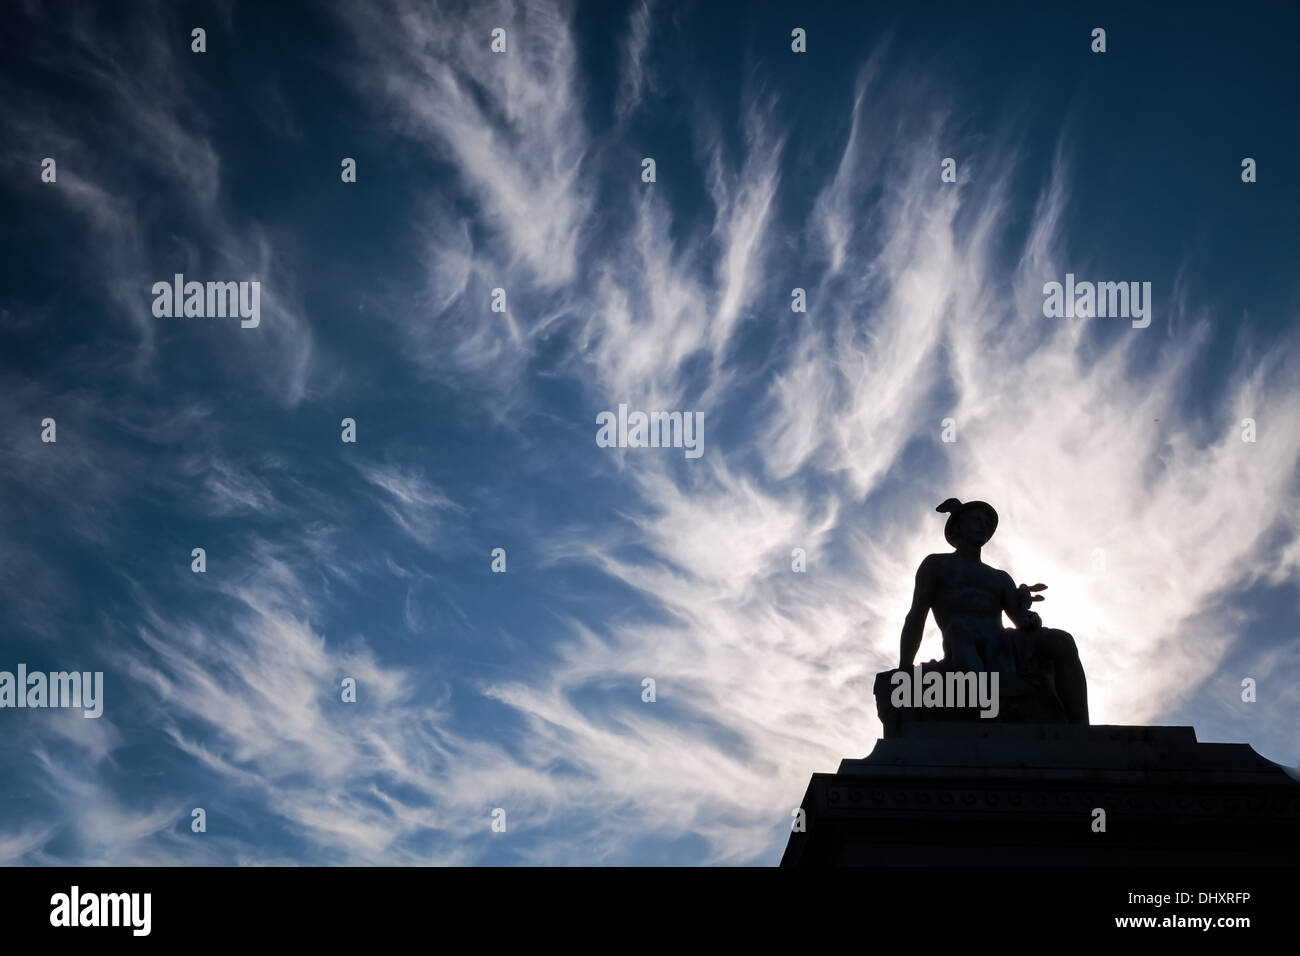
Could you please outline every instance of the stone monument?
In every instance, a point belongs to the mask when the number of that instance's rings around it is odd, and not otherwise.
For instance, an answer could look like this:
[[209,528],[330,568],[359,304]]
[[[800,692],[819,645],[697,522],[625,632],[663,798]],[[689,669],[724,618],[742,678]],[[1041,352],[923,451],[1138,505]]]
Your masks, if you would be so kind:
[[[865,759],[844,759],[836,774],[813,773],[781,863],[786,866],[1102,865],[1294,865],[1300,861],[1300,782],[1244,744],[1199,743],[1191,727],[1090,726],[1086,680],[1073,635],[1044,625],[1033,607],[1045,585],[1016,585],[1010,576],[981,562],[980,551],[998,526],[997,512],[985,502],[948,499],[936,509],[949,515],[944,533],[954,552],[927,556],[917,571],[913,602],[902,627],[899,668],[877,674],[873,690],[885,736]],[[914,664],[927,616],[932,612],[943,636],[943,660]],[[1003,627],[1004,612],[1015,627]]]

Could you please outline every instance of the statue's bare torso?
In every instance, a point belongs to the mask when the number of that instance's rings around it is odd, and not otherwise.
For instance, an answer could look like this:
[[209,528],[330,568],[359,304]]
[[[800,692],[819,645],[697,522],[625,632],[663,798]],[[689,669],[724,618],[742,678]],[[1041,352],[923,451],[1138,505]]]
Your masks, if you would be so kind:
[[993,666],[1005,634],[1003,612],[1007,613],[1018,624],[1029,623],[1022,618],[1015,583],[1009,574],[962,553],[931,554],[922,562],[917,574],[917,595],[931,611],[944,637],[945,657],[960,666],[978,668]]

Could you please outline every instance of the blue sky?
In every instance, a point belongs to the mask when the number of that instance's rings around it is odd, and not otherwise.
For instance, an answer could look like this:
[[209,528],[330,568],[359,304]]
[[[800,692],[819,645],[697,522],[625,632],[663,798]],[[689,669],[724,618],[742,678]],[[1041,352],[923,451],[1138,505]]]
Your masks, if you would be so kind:
[[[28,864],[775,864],[810,774],[867,753],[880,732],[869,688],[875,673],[894,665],[916,564],[945,545],[936,504],[950,496],[991,500],[1002,519],[985,559],[1023,581],[1049,583],[1043,620],[1075,634],[1089,676],[1094,723],[1193,724],[1202,740],[1243,741],[1285,765],[1300,759],[1296,618],[1300,554],[1297,344],[1300,78],[1291,64],[1300,14],[1277,4],[1234,19],[1193,7],[980,10],[907,5],[663,3],[15,5],[0,76],[4,227],[0,231],[0,568],[2,669],[104,671],[104,716],[57,710],[0,710],[0,862]],[[178,273],[200,281],[260,281],[261,322],[153,316],[151,286]],[[1153,320],[1043,317],[1043,285],[1070,272],[1082,280],[1151,282]],[[597,447],[596,415],[619,407],[704,413],[704,451]],[[942,654],[931,622],[919,658]],[[1107,52],[1090,52],[1092,28],[1107,29]],[[207,30],[207,52],[190,51],[192,28]],[[357,182],[341,182],[342,158],[356,158]],[[957,160],[957,183],[940,181],[943,158]],[[807,30],[807,53],[791,52],[792,29]],[[191,832],[192,808],[207,810],[207,832]],[[1258,182],[1241,181],[1242,158],[1256,159]],[[57,443],[41,442],[43,418],[57,420]],[[1258,701],[1241,702],[1243,678],[1258,681]],[[207,572],[191,572],[193,547],[206,549]],[[506,29],[506,53],[489,50],[494,27]]]

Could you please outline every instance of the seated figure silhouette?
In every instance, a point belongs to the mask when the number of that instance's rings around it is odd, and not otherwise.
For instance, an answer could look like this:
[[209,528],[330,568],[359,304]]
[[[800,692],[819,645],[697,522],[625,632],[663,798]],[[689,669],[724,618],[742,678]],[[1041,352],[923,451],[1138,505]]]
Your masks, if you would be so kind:
[[[954,552],[928,555],[918,568],[912,605],[906,617],[900,637],[900,668],[911,669],[920,644],[927,616],[932,611],[942,634],[945,659],[938,665],[942,670],[998,672],[1003,691],[1024,698],[1019,709],[1012,708],[1002,719],[1043,722],[1063,721],[1076,724],[1089,723],[1086,681],[1074,639],[1067,631],[1043,627],[1040,616],[1030,608],[1046,585],[1016,585],[1011,576],[982,562],[981,550],[996,530],[999,517],[991,505],[982,501],[963,502],[951,497],[935,510],[949,514],[944,533]],[[1002,618],[1004,611],[1016,627],[1004,628]]]

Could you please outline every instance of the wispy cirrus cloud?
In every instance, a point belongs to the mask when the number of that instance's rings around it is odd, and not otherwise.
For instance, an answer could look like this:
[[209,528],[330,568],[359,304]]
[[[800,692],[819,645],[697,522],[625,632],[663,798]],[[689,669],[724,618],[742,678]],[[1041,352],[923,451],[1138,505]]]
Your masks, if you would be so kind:
[[[620,457],[621,505],[649,559],[615,558],[594,528],[551,543],[559,559],[585,561],[628,585],[673,622],[575,634],[568,655],[533,681],[496,684],[490,693],[529,716],[529,750],[573,761],[600,782],[607,799],[651,830],[706,835],[712,861],[752,858],[771,845],[783,805],[796,798],[812,763],[864,749],[875,732],[870,677],[892,663],[915,564],[942,541],[933,506],[951,493],[989,498],[1004,509],[1004,524],[989,557],[1022,576],[1057,582],[1045,613],[1050,623],[1075,630],[1092,675],[1095,720],[1149,721],[1173,707],[1229,646],[1232,638],[1194,622],[1229,588],[1247,586],[1280,552],[1263,544],[1266,531],[1291,520],[1298,446],[1280,438],[1262,455],[1240,440],[1227,414],[1208,444],[1205,422],[1178,407],[1206,341],[1194,333],[1163,343],[1153,366],[1150,336],[1042,320],[1040,286],[1066,271],[1069,169],[1061,157],[1011,260],[1013,177],[996,175],[979,190],[938,188],[950,113],[901,81],[885,84],[876,58],[860,78],[841,158],[803,223],[774,220],[782,153],[779,115],[752,105],[745,113],[745,159],[728,173],[719,147],[700,152],[716,215],[685,229],[654,192],[632,200],[627,243],[598,255],[593,284],[563,290],[575,302],[595,299],[576,344],[604,396],[644,396],[649,408],[679,400],[689,389],[714,399],[709,419],[727,421],[726,393],[683,371],[686,357],[704,353],[722,384],[741,366],[728,349],[760,283],[769,233],[794,231],[814,240],[798,271],[813,303],[808,316],[791,319],[794,346],[771,355],[766,399],[750,415],[763,471],[748,477],[742,433],[715,433],[708,466],[684,476],[657,459]],[[1289,422],[1296,384],[1278,363],[1224,387],[1221,408],[1249,407]],[[628,690],[625,704],[589,712],[577,704],[596,681],[631,688],[654,674],[671,690],[660,699],[708,720],[661,725]],[[1190,561],[1211,529],[1176,518],[1186,510],[1206,517],[1234,515],[1211,561]],[[979,169],[1015,169],[1008,144],[991,146]],[[802,546],[811,555],[808,575],[791,574],[790,550]],[[1166,304],[1168,326],[1195,329],[1174,300]],[[943,419],[952,417],[961,437],[951,447],[938,441]],[[1169,449],[1157,470],[1133,448]],[[1106,551],[1110,574],[1091,573],[1096,548]],[[726,808],[706,822],[699,807]],[[920,477],[900,486],[900,468]],[[682,757],[708,755],[698,768]],[[925,650],[939,653],[932,629]]]
[[[30,743],[51,809],[4,831],[0,856],[24,862],[397,863],[774,862],[810,773],[867,751],[878,734],[871,678],[893,663],[917,563],[944,540],[935,504],[951,495],[992,500],[1003,517],[986,559],[1022,580],[1051,584],[1043,618],[1076,634],[1090,678],[1095,722],[1161,722],[1173,714],[1225,732],[1242,669],[1278,683],[1291,671],[1277,619],[1252,606],[1262,592],[1294,590],[1300,565],[1294,316],[1280,315],[1266,352],[1223,347],[1224,299],[1182,262],[1173,273],[1137,262],[1161,291],[1152,328],[1042,317],[1042,283],[1106,257],[1072,204],[1082,172],[1067,128],[1040,164],[1025,119],[1008,108],[1005,131],[973,137],[962,122],[965,91],[884,43],[841,84],[818,80],[813,124],[805,86],[778,80],[766,59],[747,66],[739,97],[684,74],[676,57],[693,36],[658,4],[632,3],[614,46],[612,121],[596,107],[580,15],[565,5],[391,3],[338,6],[349,80],[373,115],[388,176],[419,164],[377,235],[407,237],[354,292],[396,336],[347,330],[348,368],[332,368],[303,293],[337,262],[235,199],[226,150],[154,17],[135,64],[117,40],[88,61],[113,117],[138,145],[114,150],[183,198],[185,234],[95,156],[83,127],[30,103],[7,112],[74,157],[64,198],[104,245],[96,260],[145,356],[125,399],[101,362],[81,392],[0,381],[16,412],[0,476],[7,498],[81,521],[113,592],[96,620],[123,688],[122,707],[97,727],[32,725]],[[240,381],[214,396],[204,362],[168,364],[183,342],[131,310],[132,289],[163,262],[266,276],[263,352],[224,340],[216,353]],[[74,630],[47,614],[79,579],[12,514],[0,523],[0,585],[53,642]],[[704,459],[595,446],[592,408],[700,409],[707,434]],[[57,448],[37,447],[32,424],[55,398],[72,411]],[[161,763],[147,797],[120,729],[129,725]],[[643,140],[635,126],[661,104],[683,112],[645,127],[690,129],[686,143]],[[219,559],[193,576],[177,543],[201,532]],[[340,452],[334,421],[361,405],[366,439]],[[1275,754],[1297,745],[1293,729],[1260,721],[1256,745]],[[290,95],[267,109],[299,119],[304,142],[320,132]],[[511,534],[511,572],[489,572],[486,548]],[[204,804],[221,826],[191,835],[188,813]],[[640,181],[642,153],[658,155],[659,182]],[[939,180],[940,158],[960,156],[958,183]],[[510,832],[491,835],[489,813],[506,808]],[[488,49],[496,26],[507,29],[507,55]],[[1239,440],[1243,417],[1259,422],[1258,442]],[[357,704],[340,699],[343,677],[358,680]],[[25,334],[40,322],[6,318],[4,330]],[[807,291],[808,312],[790,311],[794,287]],[[1295,695],[1277,694],[1267,714],[1285,713]],[[488,308],[494,288],[507,290],[506,312]],[[941,653],[933,626],[920,656]],[[341,411],[337,384],[356,386]]]
[[412,469],[392,465],[388,466],[362,466],[361,471],[366,481],[379,490],[378,500],[385,512],[411,538],[425,547],[432,547],[438,539],[443,515],[447,512],[462,512],[465,510],[441,493],[424,477]]
[[[59,100],[58,108],[8,87],[0,113],[6,126],[27,134],[13,141],[0,157],[15,182],[69,209],[84,229],[72,231],[91,275],[138,340],[134,349],[118,347],[110,354],[142,382],[157,382],[158,364],[184,355],[195,337],[205,340],[233,373],[254,365],[260,385],[290,407],[301,401],[312,384],[315,338],[302,310],[292,251],[263,224],[237,222],[222,191],[222,164],[203,103],[208,94],[200,72],[182,58],[171,13],[162,5],[148,4],[131,10],[133,30],[115,31],[96,7],[73,5],[57,21],[35,6],[22,18],[23,62],[32,71],[58,77],[58,89],[70,83],[74,92]],[[151,311],[153,283],[188,271],[220,278],[257,279],[263,284],[261,306],[265,318],[254,347],[247,336],[211,333],[206,327],[180,326],[192,336],[176,335],[176,324],[161,327]],[[57,161],[57,181],[41,183],[39,162],[47,156]],[[30,143],[38,144],[40,155],[30,153]]]
[[660,8],[656,0],[638,0],[629,13],[627,32],[620,61],[620,74],[618,94],[615,105],[615,115],[622,120],[636,111],[646,94],[657,88],[658,82],[648,57],[649,47],[654,33],[655,15]]

